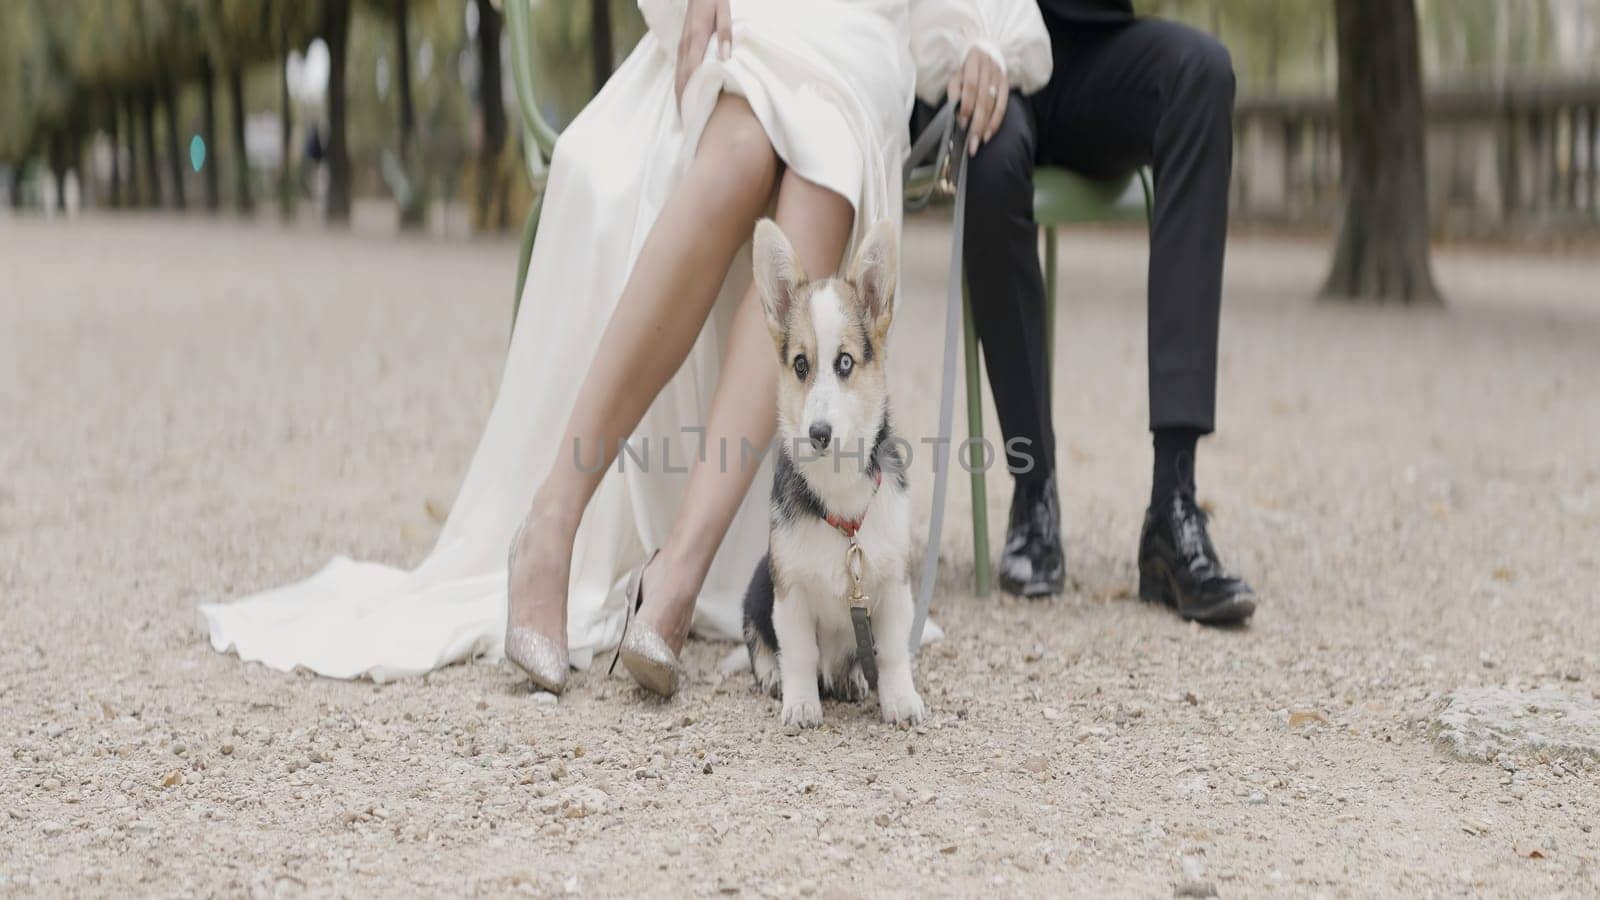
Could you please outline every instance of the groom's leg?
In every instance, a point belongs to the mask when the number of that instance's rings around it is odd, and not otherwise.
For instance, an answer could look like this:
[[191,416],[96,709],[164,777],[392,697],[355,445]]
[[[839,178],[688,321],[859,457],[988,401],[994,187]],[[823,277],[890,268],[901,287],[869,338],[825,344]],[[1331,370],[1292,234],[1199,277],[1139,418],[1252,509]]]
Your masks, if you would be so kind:
[[1051,413],[1048,347],[1052,337],[1045,329],[1045,288],[1040,268],[1033,205],[1035,130],[1031,109],[1021,97],[1013,95],[1000,128],[969,163],[964,256],[974,318],[1005,443],[994,457],[1010,465],[1016,481],[1007,533],[998,568],[1000,587],[1010,593],[1032,597],[1060,592],[1064,580],[1054,473],[1055,444]]
[[1253,613],[1256,600],[1247,585],[1226,573],[1205,535],[1205,520],[1195,501],[1194,460],[1196,440],[1214,428],[1219,316],[1232,148],[1231,115],[1235,81],[1228,52],[1212,37],[1178,24],[1148,19],[1124,25],[1080,28],[1058,37],[1054,46],[1056,67],[1050,87],[1033,100],[1040,133],[1040,159],[1094,174],[1123,174],[1140,165],[1152,165],[1155,191],[1148,276],[1149,405],[1155,452],[1151,501],[1140,546],[1141,596],[1170,604],[1187,618],[1210,622],[1238,622]]
[[1232,150],[1231,113],[1235,80],[1226,48],[1206,34],[1176,23],[1147,19],[1121,26],[1080,28],[1056,41],[1055,73],[1050,89],[1035,98],[1040,134],[1040,160],[1096,175],[1121,175],[1146,164],[1153,167],[1155,196],[1148,275],[1149,402],[1152,429],[1181,428],[1207,433],[1214,427],[1218,326]]
[[[1025,100],[1013,95],[1000,128],[969,162],[964,258],[977,332],[1006,445],[1020,438],[1032,460],[1031,471],[1016,471],[1018,483],[1041,484],[1054,469],[1054,438],[1051,418],[1047,336],[1044,331],[1045,290],[1040,266],[1033,206],[1034,126]],[[1003,447],[995,458],[1006,461]]]

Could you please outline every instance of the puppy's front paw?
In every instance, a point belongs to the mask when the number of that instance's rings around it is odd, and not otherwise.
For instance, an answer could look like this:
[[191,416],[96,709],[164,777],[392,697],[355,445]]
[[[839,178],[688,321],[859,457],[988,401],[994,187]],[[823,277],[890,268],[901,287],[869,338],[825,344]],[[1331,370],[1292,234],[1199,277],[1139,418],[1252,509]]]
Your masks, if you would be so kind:
[[791,725],[802,728],[810,728],[820,726],[822,722],[822,711],[820,701],[816,699],[805,699],[792,702],[787,701],[782,705],[781,720],[784,725]]
[[918,693],[913,689],[904,691],[884,690],[880,685],[880,702],[882,717],[886,723],[898,725],[915,725],[921,723],[926,713],[924,705]]

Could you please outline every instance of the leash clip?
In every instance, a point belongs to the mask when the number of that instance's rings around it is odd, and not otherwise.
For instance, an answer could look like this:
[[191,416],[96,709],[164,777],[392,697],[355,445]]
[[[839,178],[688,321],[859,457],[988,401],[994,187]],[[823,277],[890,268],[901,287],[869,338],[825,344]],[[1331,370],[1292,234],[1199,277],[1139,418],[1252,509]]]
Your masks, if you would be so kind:
[[864,609],[868,607],[868,598],[865,594],[863,577],[864,555],[858,540],[852,535],[847,548],[845,564],[847,575],[851,582],[851,592],[848,599],[850,607]]

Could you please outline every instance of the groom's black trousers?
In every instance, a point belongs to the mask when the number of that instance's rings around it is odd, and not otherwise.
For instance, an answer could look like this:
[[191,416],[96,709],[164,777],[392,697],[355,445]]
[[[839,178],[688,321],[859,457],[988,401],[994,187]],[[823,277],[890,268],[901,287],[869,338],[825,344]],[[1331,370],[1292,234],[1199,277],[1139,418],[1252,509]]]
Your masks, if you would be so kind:
[[1080,24],[1053,34],[1054,70],[1049,84],[1031,97],[1012,96],[1001,128],[970,162],[965,257],[976,326],[1005,439],[1030,439],[1037,465],[1019,480],[1042,479],[1053,471],[1055,458],[1044,323],[1044,291],[1033,211],[1033,172],[1036,165],[1062,166],[1091,176],[1118,176],[1148,164],[1154,169],[1154,204],[1148,272],[1149,411],[1152,428],[1187,427],[1210,433],[1214,425],[1219,311],[1232,149],[1231,113],[1235,83],[1229,53],[1215,39],[1180,24],[1148,19],[1115,24]]

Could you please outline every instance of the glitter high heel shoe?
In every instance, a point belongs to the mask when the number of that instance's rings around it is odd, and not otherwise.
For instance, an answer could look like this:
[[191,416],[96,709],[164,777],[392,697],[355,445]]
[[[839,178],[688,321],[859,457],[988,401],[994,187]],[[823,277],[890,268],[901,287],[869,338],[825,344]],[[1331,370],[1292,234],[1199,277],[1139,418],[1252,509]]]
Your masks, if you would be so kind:
[[637,615],[643,601],[642,590],[643,572],[658,555],[659,550],[654,552],[631,575],[626,589],[627,617],[621,642],[611,667],[613,672],[619,658],[636,682],[646,689],[663,698],[672,697],[678,686],[680,668],[677,656],[654,628],[638,620]]
[[531,628],[512,625],[510,621],[510,590],[509,581],[516,569],[517,551],[521,541],[523,528],[519,528],[511,543],[508,558],[508,594],[507,603],[508,619],[504,651],[507,658],[525,673],[537,688],[559,695],[564,688],[570,665],[565,636],[558,642]]

